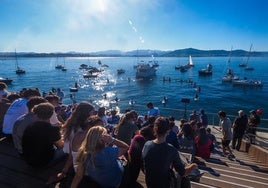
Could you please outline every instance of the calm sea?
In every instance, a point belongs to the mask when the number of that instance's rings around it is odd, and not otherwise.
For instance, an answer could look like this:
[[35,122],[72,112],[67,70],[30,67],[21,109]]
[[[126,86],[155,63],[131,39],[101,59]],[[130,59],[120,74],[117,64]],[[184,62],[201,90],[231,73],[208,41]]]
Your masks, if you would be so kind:
[[[237,111],[243,109],[247,114],[250,110],[262,108],[263,112],[262,119],[268,119],[268,76],[267,72],[268,68],[268,57],[251,57],[248,64],[256,69],[252,71],[246,71],[237,65],[247,59],[240,57],[232,57],[230,66],[241,78],[246,77],[249,79],[262,80],[264,85],[260,88],[233,87],[231,83],[222,83],[221,79],[226,71],[227,65],[228,57],[192,57],[195,66],[184,73],[174,69],[176,65],[187,63],[188,58],[156,58],[159,64],[158,71],[153,79],[147,81],[136,80],[134,67],[137,63],[137,59],[128,57],[99,57],[97,58],[18,58],[19,66],[27,71],[25,75],[15,75],[15,59],[10,59],[0,60],[0,76],[12,78],[14,83],[8,86],[8,90],[13,91],[18,91],[23,88],[32,87],[37,87],[43,92],[49,92],[52,87],[57,88],[61,88],[65,93],[64,104],[71,104],[70,94],[73,94],[77,102],[86,101],[92,102],[96,107],[101,106],[109,107],[116,97],[120,100],[117,106],[123,111],[129,108],[136,110],[141,114],[147,113],[146,103],[150,101],[160,109],[161,114],[167,116],[172,115],[178,118],[183,117],[185,110],[185,103],[180,102],[182,98],[190,98],[190,103],[186,105],[187,115],[194,109],[198,110],[202,108],[208,113],[214,114],[220,110],[224,110],[231,115],[237,115]],[[99,68],[98,59],[101,63],[109,66],[95,79],[83,79],[84,71],[79,70],[79,65],[84,64],[94,66]],[[208,77],[202,77],[198,76],[198,70],[206,67],[208,63],[213,64],[213,75]],[[56,64],[64,64],[65,60],[65,65],[68,70],[65,72],[54,68]],[[80,87],[77,93],[70,93],[69,88],[74,86],[77,81]],[[202,89],[199,93],[192,83],[180,82],[177,80],[190,80]],[[118,75],[116,70],[121,68],[126,69],[126,73]],[[168,100],[164,107],[161,101],[164,95]],[[132,107],[128,104],[132,98],[136,104]],[[163,77],[171,78],[170,82],[163,82]],[[194,101],[193,99],[197,92],[200,100]],[[150,60],[150,58],[141,58],[138,60]],[[106,93],[107,99],[102,96]],[[112,104],[113,108],[116,105]]]

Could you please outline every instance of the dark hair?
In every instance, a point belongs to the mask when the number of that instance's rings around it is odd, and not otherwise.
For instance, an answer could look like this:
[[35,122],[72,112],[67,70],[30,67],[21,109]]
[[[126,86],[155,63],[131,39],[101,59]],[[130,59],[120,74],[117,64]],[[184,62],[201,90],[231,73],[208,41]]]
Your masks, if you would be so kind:
[[148,109],[149,107],[153,107],[153,103],[152,102],[150,102],[148,103],[147,104]]
[[53,114],[54,110],[54,106],[51,104],[47,102],[45,103],[41,103],[35,106],[34,106],[32,110],[34,114],[36,114],[37,117],[43,120],[48,120]]
[[221,117],[225,118],[226,117],[226,113],[225,112],[221,110],[221,111],[218,112],[218,115]]
[[7,86],[4,82],[0,82],[0,90],[3,90],[7,88]]
[[82,129],[88,129],[94,126],[99,125],[103,125],[103,122],[101,118],[97,115],[92,115],[94,116],[90,116],[86,119],[85,124],[85,126],[81,126]]
[[40,103],[44,103],[48,101],[42,97],[36,96],[31,98],[30,98],[27,103],[26,105],[27,105],[29,111],[31,111],[34,106],[40,104]]
[[20,97],[20,95],[18,94],[13,93],[15,94],[11,94],[7,96],[7,98],[11,103],[17,99],[21,98]]
[[30,88],[30,89],[23,90],[23,94],[21,95],[25,98],[28,98],[32,96],[41,96],[40,92],[38,92],[40,91],[35,88],[34,89]]
[[168,130],[170,130],[169,123],[168,119],[167,119],[163,117],[159,117],[155,120],[154,127],[154,128],[156,135],[161,136],[165,135]]
[[49,95],[45,97],[46,100],[51,103],[54,101],[60,101],[60,98],[58,96],[54,95]]
[[201,129],[200,127],[199,134],[199,138],[198,143],[202,145],[207,143],[207,142],[209,138],[207,134],[206,130],[203,126]]

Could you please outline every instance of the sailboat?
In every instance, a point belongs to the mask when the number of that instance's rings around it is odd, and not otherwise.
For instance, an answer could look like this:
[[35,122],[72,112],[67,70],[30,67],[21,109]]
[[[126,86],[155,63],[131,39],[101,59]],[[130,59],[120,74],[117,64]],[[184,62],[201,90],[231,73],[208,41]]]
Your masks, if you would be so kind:
[[15,70],[16,74],[24,74],[27,72],[25,70],[21,69],[18,65],[18,61],[16,51],[15,49],[15,66],[16,72]]
[[58,56],[57,59],[57,65],[56,63],[55,69],[62,69],[64,66],[60,64],[58,64]]
[[245,67],[245,70],[254,70],[254,68],[253,67],[249,67],[248,64],[249,59],[252,46],[252,45],[251,43],[250,49],[248,53],[247,61],[243,63],[241,63],[240,62],[239,67]]
[[226,74],[222,77],[222,82],[232,82],[234,80],[239,80],[239,77],[235,75],[234,75],[233,71],[230,67],[231,58],[232,48],[231,46],[231,52],[230,50],[229,58],[227,64],[228,62],[228,66]]
[[63,71],[67,71],[67,69],[65,65],[65,57],[64,59],[64,66],[60,69]]
[[250,49],[248,53],[248,55],[246,65],[245,70],[254,70],[254,68],[249,66],[248,65],[249,60],[252,47],[252,45],[251,43]]
[[175,69],[177,69],[181,71],[182,72],[186,72],[187,70],[188,69],[192,67],[194,67],[193,60],[192,61],[192,57],[190,54],[189,58],[188,63],[184,65],[181,65],[175,66]]

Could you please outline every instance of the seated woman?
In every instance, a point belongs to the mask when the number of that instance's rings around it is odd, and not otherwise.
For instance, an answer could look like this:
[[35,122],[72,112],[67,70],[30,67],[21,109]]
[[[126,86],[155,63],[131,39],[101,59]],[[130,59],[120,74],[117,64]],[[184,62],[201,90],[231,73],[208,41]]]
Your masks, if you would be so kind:
[[203,127],[201,128],[200,129],[198,137],[197,135],[195,139],[196,152],[196,156],[197,156],[201,157],[205,159],[210,158],[210,151],[212,143],[212,141],[209,137],[206,131],[206,128]]
[[[73,180],[71,187],[74,188],[78,187],[80,182],[84,176],[92,180],[102,187],[117,187],[120,185],[123,175],[123,171],[122,167],[118,161],[118,157],[119,157],[126,153],[129,146],[122,141],[115,139],[109,135],[104,127],[100,126],[95,126],[90,128],[82,144],[77,157],[78,165],[77,172]],[[111,145],[114,145],[118,147],[112,147]]]

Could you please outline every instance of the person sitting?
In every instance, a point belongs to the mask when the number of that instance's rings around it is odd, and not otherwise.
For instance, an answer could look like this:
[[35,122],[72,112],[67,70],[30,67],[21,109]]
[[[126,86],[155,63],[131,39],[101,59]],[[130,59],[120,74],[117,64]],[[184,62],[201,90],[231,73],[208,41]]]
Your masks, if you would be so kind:
[[120,119],[119,115],[117,115],[117,112],[114,108],[113,110],[112,108],[110,117],[108,117],[107,122],[110,124],[114,124],[112,125],[117,124],[118,124]]
[[61,88],[57,88],[56,92],[56,96],[60,97],[59,98],[59,102],[63,102],[62,101],[65,95],[63,91],[62,92]]
[[[71,188],[75,188],[79,186],[85,186],[91,182],[95,182],[98,186],[91,186],[94,187],[117,187],[120,185],[123,175],[123,167],[118,162],[118,158],[127,152],[129,146],[124,142],[114,138],[108,134],[105,128],[101,126],[95,126],[90,128],[82,144],[78,154],[77,159],[78,163],[77,172],[71,184]],[[111,146],[115,145],[116,147]]]
[[123,118],[115,128],[115,129],[117,132],[117,137],[118,139],[123,141],[129,145],[130,145],[131,141],[131,140],[135,134],[137,134],[139,129],[138,128],[135,123],[135,115],[130,111],[131,112],[127,112]]
[[[34,167],[41,167],[46,166],[55,162],[60,158],[64,156],[62,150],[63,144],[63,140],[61,139],[60,128],[57,126],[52,126],[50,123],[50,119],[54,111],[54,106],[49,103],[41,103],[33,108],[33,113],[37,116],[37,121],[32,124],[25,129],[22,139],[22,144],[23,156],[26,162],[30,165]],[[57,149],[54,149],[56,145]]]
[[196,110],[194,110],[193,109],[192,114],[190,114],[189,122],[190,121],[194,121],[195,123],[199,122],[199,116],[196,112]]
[[3,127],[2,132],[5,134],[12,134],[13,128],[15,122],[20,116],[25,114],[28,113],[27,103],[30,98],[36,96],[41,96],[39,90],[33,89],[23,89],[21,92],[21,98],[18,99],[13,102],[8,109],[4,117]]
[[11,93],[8,92],[6,88],[7,88],[7,86],[4,82],[0,82],[0,103],[2,99],[3,98],[7,98],[7,96]]
[[[194,163],[185,166],[182,162],[179,156],[179,153],[176,148],[166,142],[166,137],[170,128],[169,124],[166,118],[162,117],[158,117],[154,124],[154,130],[156,135],[156,139],[146,142],[143,148],[142,152],[142,156],[144,163],[144,168],[145,178],[146,184],[148,188],[170,187],[170,177],[171,179],[170,172],[172,171],[171,167],[175,169],[178,173],[181,179],[186,178],[186,176],[190,174],[191,170],[195,169],[198,166]],[[187,182],[188,187],[190,186],[190,182],[188,179]],[[187,187],[186,185],[182,187]]]
[[177,135],[173,130],[172,132],[172,128],[175,126],[175,122],[171,121],[169,121],[170,130],[166,138],[166,142],[172,145],[177,149],[179,149],[179,144]]
[[212,141],[207,134],[206,130],[203,126],[201,129],[200,127],[199,135],[195,137],[195,143],[196,151],[195,155],[199,157],[201,157],[205,159],[210,158],[210,153],[211,149]]
[[19,154],[21,154],[23,153],[22,148],[22,139],[25,129],[30,125],[36,121],[35,115],[32,111],[33,107],[38,104],[48,102],[42,97],[34,97],[30,98],[26,105],[27,105],[29,113],[25,114],[18,118],[14,124],[13,130],[12,133],[13,142],[16,149],[18,150]]
[[210,139],[211,139],[212,143],[210,150],[212,153],[215,152],[215,148],[217,145],[217,141],[215,135],[214,136],[211,132],[211,129],[209,128],[205,129],[207,130],[207,134]]

